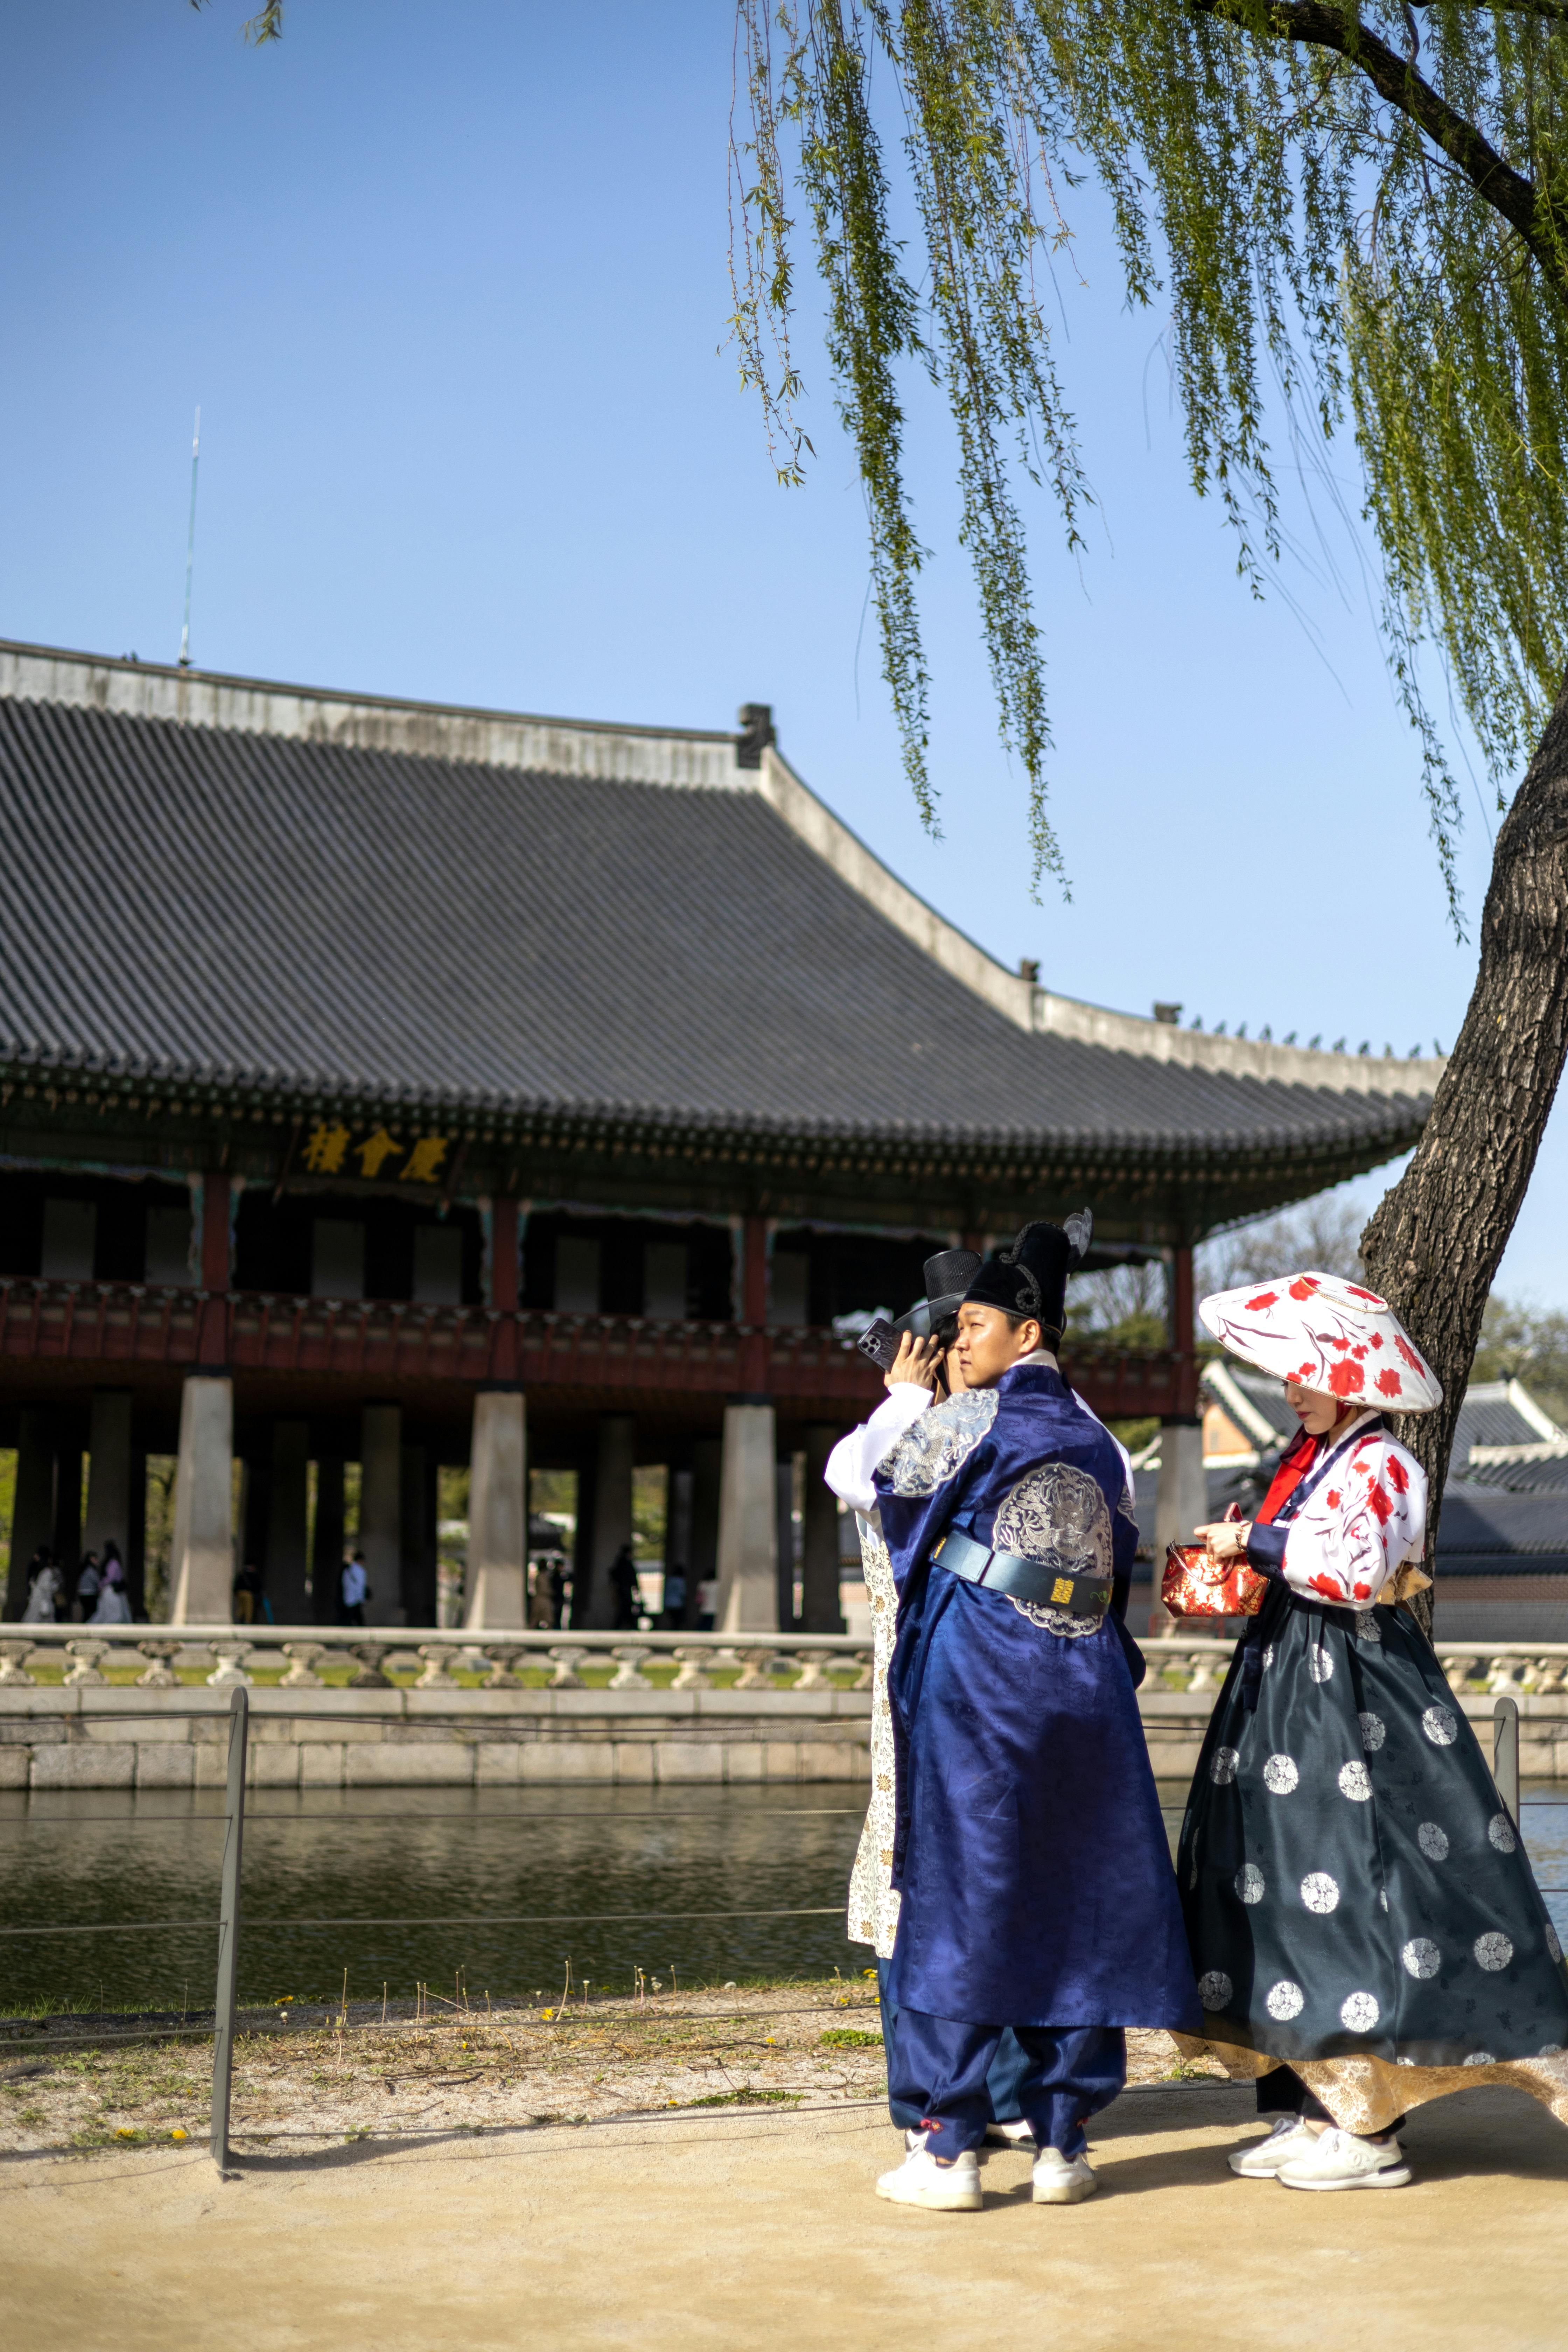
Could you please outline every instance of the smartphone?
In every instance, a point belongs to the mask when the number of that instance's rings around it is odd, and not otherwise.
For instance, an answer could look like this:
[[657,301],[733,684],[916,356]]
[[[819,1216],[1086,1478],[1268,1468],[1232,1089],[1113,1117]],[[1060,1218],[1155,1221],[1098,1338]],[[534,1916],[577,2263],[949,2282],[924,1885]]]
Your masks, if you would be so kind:
[[893,1324],[885,1318],[878,1317],[858,1338],[856,1343],[858,1349],[885,1372],[891,1369],[897,1358],[900,1345],[900,1336]]

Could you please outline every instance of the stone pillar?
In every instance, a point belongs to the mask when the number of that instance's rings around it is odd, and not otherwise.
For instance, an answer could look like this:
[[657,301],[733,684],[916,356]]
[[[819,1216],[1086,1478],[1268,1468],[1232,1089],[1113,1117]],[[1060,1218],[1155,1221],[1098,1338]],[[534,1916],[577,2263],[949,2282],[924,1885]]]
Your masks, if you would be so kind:
[[785,1456],[775,1465],[776,1524],[775,1541],[777,1589],[777,1621],[780,1631],[794,1630],[795,1623],[795,1486],[793,1456]]
[[335,1623],[339,1621],[341,1591],[340,1579],[344,1540],[344,1465],[341,1457],[328,1456],[318,1458],[315,1518],[311,1546],[312,1614],[317,1623]]
[[574,1593],[574,1622],[576,1626],[607,1628],[615,1623],[616,1597],[607,1570],[623,1545],[632,1540],[632,1478],[635,1445],[635,1421],[631,1415],[612,1414],[600,1419],[594,1471],[593,1513],[587,1593]]
[[229,1622],[232,1615],[233,1528],[232,1382],[226,1376],[193,1374],[184,1381],[172,1549],[170,1622],[176,1624]]
[[719,1592],[714,1628],[725,1633],[778,1630],[775,1418],[771,1403],[742,1402],[725,1406],[718,1550]]
[[303,1420],[278,1420],[272,1431],[269,1501],[263,1566],[266,1592],[277,1624],[301,1625],[308,1622],[310,1613],[306,1593],[309,1484],[309,1423]]
[[803,1528],[802,1596],[802,1631],[817,1633],[838,1633],[845,1630],[840,1606],[840,1576],[837,1499],[826,1484],[825,1473],[827,1458],[840,1433],[835,1425],[814,1424],[807,1431]]
[[1206,1476],[1203,1465],[1202,1425],[1200,1421],[1167,1420],[1162,1423],[1161,1461],[1156,1493],[1154,1550],[1149,1633],[1168,1633],[1176,1623],[1158,1598],[1167,1543],[1190,1541],[1194,1528],[1208,1520]]
[[102,1555],[105,1542],[114,1540],[123,1563],[129,1544],[132,1461],[131,1426],[132,1401],[129,1390],[98,1390],[93,1392],[90,1419],[89,1475],[84,1547]]
[[723,1447],[720,1440],[700,1440],[692,1447],[692,1484],[690,1555],[689,1565],[689,1615],[695,1625],[699,1612],[699,1585],[716,1580],[718,1574],[718,1550]]
[[147,1449],[137,1447],[132,1449],[128,1545],[124,1557],[127,1574],[127,1597],[134,1620],[142,1622],[146,1614],[145,1574],[146,1561],[145,1536],[147,1489]]
[[362,1418],[360,1536],[371,1595],[364,1612],[367,1624],[397,1625],[405,1622],[401,1598],[401,1408],[395,1404],[366,1404]]
[[37,1549],[52,1544],[55,1528],[55,1437],[48,1414],[26,1408],[19,1416],[16,1475],[9,1571],[5,1610],[6,1619],[20,1619],[27,1599],[27,1569]]
[[464,1625],[472,1630],[519,1629],[525,1627],[528,1501],[525,1399],[518,1391],[489,1391],[476,1394],[470,1465],[469,1530]]
[[436,1465],[425,1444],[404,1445],[402,1456],[402,1527],[403,1567],[402,1597],[407,1625],[434,1629],[437,1622],[437,1537],[433,1502]]

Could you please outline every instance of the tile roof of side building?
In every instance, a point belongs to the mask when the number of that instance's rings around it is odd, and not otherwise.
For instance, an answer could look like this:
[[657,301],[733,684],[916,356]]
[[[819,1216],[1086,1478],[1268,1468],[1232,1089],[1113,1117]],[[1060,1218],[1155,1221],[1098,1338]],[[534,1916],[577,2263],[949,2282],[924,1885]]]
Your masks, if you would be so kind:
[[277,1097],[514,1109],[781,1132],[1079,1142],[1131,1153],[1302,1149],[1373,1165],[1415,1140],[1442,1064],[1324,1054],[1197,1034],[1075,1003],[1009,972],[899,883],[764,744],[729,735],[582,724],[345,696],[0,644],[0,1057],[10,1066],[222,1081]]

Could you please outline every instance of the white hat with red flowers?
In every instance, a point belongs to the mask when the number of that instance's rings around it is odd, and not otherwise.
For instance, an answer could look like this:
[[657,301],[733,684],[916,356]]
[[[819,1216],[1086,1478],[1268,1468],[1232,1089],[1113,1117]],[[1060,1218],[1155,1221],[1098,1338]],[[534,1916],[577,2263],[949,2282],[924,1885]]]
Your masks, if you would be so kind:
[[1231,1352],[1276,1377],[1343,1400],[1401,1412],[1432,1412],[1442,1403],[1442,1389],[1386,1301],[1364,1287],[1328,1275],[1308,1271],[1213,1295],[1201,1302],[1198,1312],[1205,1328]]

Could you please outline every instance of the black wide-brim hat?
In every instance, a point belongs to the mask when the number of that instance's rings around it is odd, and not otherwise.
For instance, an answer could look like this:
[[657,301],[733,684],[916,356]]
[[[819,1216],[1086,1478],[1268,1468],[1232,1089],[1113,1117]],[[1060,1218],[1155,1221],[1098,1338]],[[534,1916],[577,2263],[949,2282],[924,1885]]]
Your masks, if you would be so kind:
[[1087,1209],[1068,1218],[1063,1227],[1044,1222],[1030,1223],[1022,1229],[1010,1247],[984,1264],[970,1282],[963,1303],[993,1307],[1011,1315],[1033,1318],[1040,1322],[1047,1346],[1058,1344],[1064,1328],[1067,1277],[1087,1255],[1092,1230],[1092,1216]]
[[923,1273],[927,1296],[910,1308],[892,1327],[899,1332],[910,1331],[917,1338],[929,1338],[942,1322],[955,1314],[983,1263],[980,1254],[968,1249],[951,1249],[935,1255],[924,1262]]

